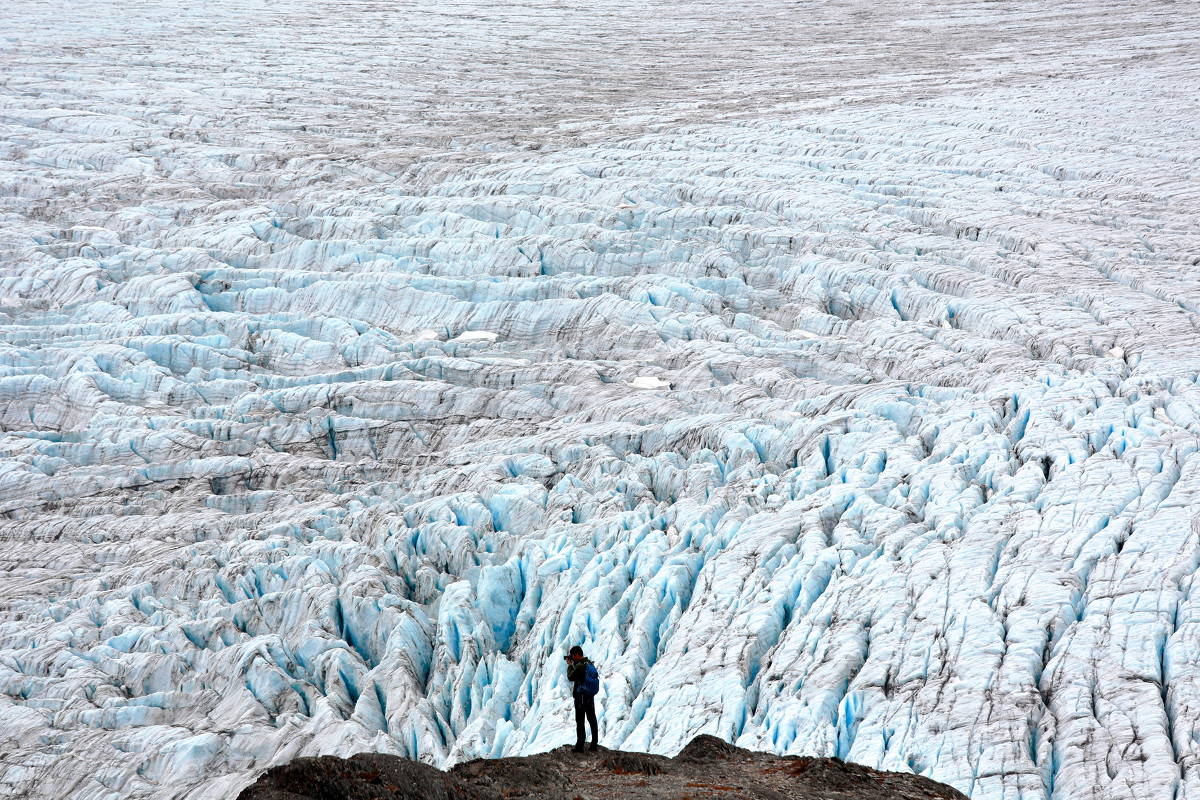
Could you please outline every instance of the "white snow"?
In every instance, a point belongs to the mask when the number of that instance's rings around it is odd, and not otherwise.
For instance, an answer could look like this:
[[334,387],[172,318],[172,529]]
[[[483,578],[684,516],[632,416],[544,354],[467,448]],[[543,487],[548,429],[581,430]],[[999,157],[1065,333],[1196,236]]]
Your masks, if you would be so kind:
[[702,732],[775,753],[837,755],[887,769],[914,770],[989,800],[1200,797],[1200,331],[1199,26],[1188,10],[1147,3],[740,3],[437,4],[133,3],[7,1],[0,57],[0,795],[86,798],[229,797],[268,766],[302,755],[380,750],[436,763],[547,750],[574,736],[560,654],[578,642],[601,664],[603,744],[671,753]]
[[462,342],[466,343],[471,342],[483,342],[492,343],[496,341],[498,337],[497,332],[485,331],[466,331],[455,337],[452,341]]

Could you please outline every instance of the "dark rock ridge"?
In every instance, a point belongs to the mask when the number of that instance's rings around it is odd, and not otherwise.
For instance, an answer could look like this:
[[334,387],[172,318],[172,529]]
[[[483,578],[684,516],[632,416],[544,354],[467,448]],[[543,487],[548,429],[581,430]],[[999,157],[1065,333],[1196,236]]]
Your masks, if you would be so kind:
[[696,738],[675,757],[606,750],[579,754],[566,747],[535,756],[471,761],[445,772],[418,762],[387,755],[364,753],[346,759],[330,756],[302,758],[268,771],[239,795],[239,800],[512,800],[523,798],[538,800],[705,800],[709,798],[757,798],[775,800],[966,800],[966,796],[950,787],[917,775],[884,772],[834,759],[777,756],[744,750],[707,735]]

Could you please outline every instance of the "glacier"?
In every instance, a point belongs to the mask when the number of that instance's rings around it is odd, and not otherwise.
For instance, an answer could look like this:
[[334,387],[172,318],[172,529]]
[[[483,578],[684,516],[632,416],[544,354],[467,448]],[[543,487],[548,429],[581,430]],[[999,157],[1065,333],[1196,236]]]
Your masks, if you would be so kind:
[[447,3],[138,2],[118,12],[105,3],[6,1],[0,88],[0,796],[104,798],[231,797],[267,768],[302,755],[389,752],[437,765],[550,750],[574,735],[560,653],[578,643],[602,666],[601,739],[605,746],[672,754],[700,733],[776,754],[831,756],[929,776],[982,800],[1200,797],[1200,311],[1200,24],[1188,8],[1143,2],[746,3]]

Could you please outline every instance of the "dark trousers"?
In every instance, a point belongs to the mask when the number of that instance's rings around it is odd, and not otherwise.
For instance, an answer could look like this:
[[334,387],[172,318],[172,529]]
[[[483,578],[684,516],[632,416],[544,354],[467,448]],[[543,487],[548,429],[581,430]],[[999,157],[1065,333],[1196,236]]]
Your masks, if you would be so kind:
[[577,734],[577,747],[583,747],[585,740],[585,716],[590,725],[593,745],[598,743],[598,725],[595,704],[595,697],[578,691],[574,696],[574,704]]

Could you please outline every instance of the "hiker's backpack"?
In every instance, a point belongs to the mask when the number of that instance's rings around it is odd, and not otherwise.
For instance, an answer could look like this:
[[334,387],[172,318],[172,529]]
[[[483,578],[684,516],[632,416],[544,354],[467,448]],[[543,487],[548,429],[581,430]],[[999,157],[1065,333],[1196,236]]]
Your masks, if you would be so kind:
[[593,663],[588,663],[586,666],[585,676],[580,688],[582,694],[588,696],[594,696],[598,693],[600,686],[598,672]]

